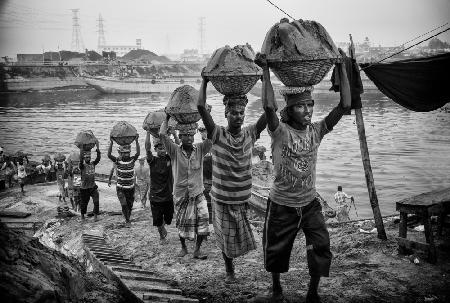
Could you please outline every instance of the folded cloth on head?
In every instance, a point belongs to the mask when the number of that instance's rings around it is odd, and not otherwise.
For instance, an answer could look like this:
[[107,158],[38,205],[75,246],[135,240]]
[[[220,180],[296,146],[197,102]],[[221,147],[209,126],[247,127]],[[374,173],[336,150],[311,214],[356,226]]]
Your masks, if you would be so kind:
[[129,145],[122,145],[118,147],[118,152],[126,153],[127,152],[131,152],[131,146]]
[[182,124],[178,123],[177,128],[179,132],[180,135],[195,135],[195,134],[197,131],[198,124],[196,123]]

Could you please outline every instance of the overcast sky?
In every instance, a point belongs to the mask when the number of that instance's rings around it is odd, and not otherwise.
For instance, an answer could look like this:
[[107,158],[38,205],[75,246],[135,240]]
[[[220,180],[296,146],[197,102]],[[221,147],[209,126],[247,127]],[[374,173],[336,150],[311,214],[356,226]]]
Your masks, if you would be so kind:
[[[0,0],[0,55],[15,57],[16,53],[40,53],[44,50],[70,50],[72,38],[72,13],[70,9],[78,8],[81,34],[86,48],[96,50],[98,35],[98,17],[100,13],[104,20],[106,44],[134,45],[136,38],[141,38],[143,47],[158,54],[171,53],[181,53],[184,49],[199,48],[200,42],[199,19],[204,16],[204,48],[208,53],[227,44],[231,46],[248,42],[256,51],[260,49],[266,33],[273,24],[286,16],[264,0],[124,0],[120,1],[108,0]],[[352,34],[355,41],[362,41],[367,35],[374,45],[393,46],[401,44],[438,26],[450,21],[450,0],[308,0],[271,0],[296,19],[317,20],[327,29],[334,41],[348,41],[348,33]],[[450,31],[438,37],[443,40],[450,41]]]

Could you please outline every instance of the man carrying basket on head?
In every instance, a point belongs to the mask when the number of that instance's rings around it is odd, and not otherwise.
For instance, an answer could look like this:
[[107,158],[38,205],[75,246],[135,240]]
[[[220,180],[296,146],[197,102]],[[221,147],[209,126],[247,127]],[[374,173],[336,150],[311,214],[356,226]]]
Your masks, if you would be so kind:
[[137,134],[135,139],[136,145],[136,154],[132,157],[130,157],[131,149],[131,145],[121,145],[118,149],[119,157],[112,156],[113,139],[110,137],[110,145],[108,151],[108,158],[116,164],[117,176],[117,182],[116,187],[117,195],[121,205],[126,224],[130,224],[131,213],[134,201],[135,189],[134,179],[135,181],[134,171],[135,163],[140,155],[140,146],[138,140],[139,135]]
[[80,192],[81,202],[80,207],[81,213],[81,217],[84,222],[85,219],[85,215],[87,211],[87,207],[91,196],[93,201],[94,207],[94,221],[98,221],[99,207],[99,196],[98,187],[95,182],[95,166],[100,162],[101,156],[98,139],[95,144],[96,144],[96,159],[91,163],[91,151],[80,151],[79,167],[81,176],[81,181]]
[[[318,122],[312,123],[311,119],[313,114],[314,102],[311,95],[311,87],[294,87],[281,90],[287,105],[281,112],[281,123],[276,115],[277,105],[270,79],[269,69],[265,55],[257,54],[255,62],[262,67],[264,72],[263,76],[262,95],[263,107],[267,115],[268,131],[272,139],[272,152],[275,171],[275,179],[269,197],[263,235],[264,263],[266,270],[272,273],[273,286],[269,294],[255,298],[252,302],[264,302],[268,299],[273,300],[283,300],[283,294],[279,274],[289,271],[289,260],[294,241],[299,230],[303,230],[306,240],[307,257],[310,279],[306,302],[320,302],[318,291],[319,280],[323,276],[328,277],[332,256],[329,236],[321,210],[320,202],[317,198],[315,184],[317,155],[319,146],[323,137],[330,132],[350,106],[350,102],[346,99],[332,110],[326,117]],[[341,84],[348,80],[342,76]]]
[[247,216],[248,202],[251,196],[252,182],[251,165],[252,149],[260,134],[266,128],[266,120],[264,112],[256,123],[242,128],[245,116],[245,107],[247,103],[247,99],[245,95],[234,97],[225,96],[225,115],[228,123],[227,127],[217,126],[205,106],[206,102],[206,91],[208,79],[204,75],[197,106],[208,134],[208,138],[212,141],[212,181],[211,196],[213,211],[213,221],[217,244],[222,252],[226,270],[226,282],[235,282],[235,276],[233,259],[243,255],[252,250],[256,249],[256,243]]
[[183,257],[188,253],[185,239],[194,240],[196,237],[196,246],[192,256],[196,259],[205,259],[208,257],[200,251],[202,242],[206,239],[209,234],[209,226],[207,202],[203,194],[203,182],[202,178],[203,170],[203,161],[204,157],[209,151],[211,147],[211,141],[209,140],[194,144],[194,135],[196,131],[197,124],[179,124],[179,136],[181,140],[181,146],[176,145],[169,137],[167,131],[170,117],[168,114],[166,119],[161,126],[160,133],[160,138],[171,160],[174,183],[173,193],[175,205],[177,208],[176,223],[182,248],[178,256]]

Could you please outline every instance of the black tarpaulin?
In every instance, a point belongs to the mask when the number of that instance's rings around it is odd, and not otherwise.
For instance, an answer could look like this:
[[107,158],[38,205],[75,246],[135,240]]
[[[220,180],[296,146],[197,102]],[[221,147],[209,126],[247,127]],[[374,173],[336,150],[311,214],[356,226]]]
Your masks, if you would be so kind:
[[363,70],[369,78],[377,86],[380,91],[395,102],[404,107],[417,112],[425,112],[435,110],[443,106],[450,101],[450,53],[429,57],[404,60],[390,63],[368,64],[360,64]]

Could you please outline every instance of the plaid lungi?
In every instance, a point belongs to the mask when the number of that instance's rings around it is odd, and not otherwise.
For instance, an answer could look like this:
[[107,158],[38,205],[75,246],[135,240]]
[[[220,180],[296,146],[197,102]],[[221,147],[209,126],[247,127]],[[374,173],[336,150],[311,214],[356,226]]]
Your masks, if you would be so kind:
[[59,193],[61,197],[65,197],[65,183],[64,179],[58,179],[57,183],[58,185]]
[[179,236],[186,239],[194,240],[196,235],[209,235],[209,217],[207,205],[207,202],[203,194],[199,194],[194,198],[190,198],[186,197],[177,203],[176,227],[178,228]]
[[248,203],[232,205],[216,202],[212,196],[213,214],[213,221],[217,245],[226,256],[230,258],[235,258],[243,255],[252,250],[256,249],[256,244],[249,221],[247,217]]

